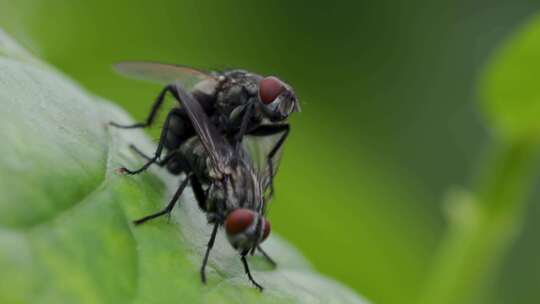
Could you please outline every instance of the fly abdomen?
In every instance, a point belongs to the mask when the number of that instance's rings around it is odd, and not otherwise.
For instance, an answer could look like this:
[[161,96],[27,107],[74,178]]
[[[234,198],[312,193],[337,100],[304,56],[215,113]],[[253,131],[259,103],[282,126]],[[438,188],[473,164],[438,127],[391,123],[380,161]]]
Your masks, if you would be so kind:
[[177,153],[168,161],[166,166],[168,171],[172,174],[177,175],[191,171],[189,162],[186,160],[184,156],[179,153]]
[[208,161],[208,155],[205,150],[199,138],[194,136],[185,141],[180,147],[179,151],[190,170],[198,177],[201,182],[206,182],[209,180],[207,163]]
[[175,150],[179,148],[181,144],[191,137],[195,135],[195,132],[191,124],[187,115],[182,112],[182,113],[172,116],[170,119],[164,144],[165,148],[169,150]]

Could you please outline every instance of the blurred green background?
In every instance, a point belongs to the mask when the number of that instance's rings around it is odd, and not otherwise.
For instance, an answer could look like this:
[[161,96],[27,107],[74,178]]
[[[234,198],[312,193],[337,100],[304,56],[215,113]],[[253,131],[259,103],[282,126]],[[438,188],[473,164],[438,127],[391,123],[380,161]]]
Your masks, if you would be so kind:
[[[271,220],[275,231],[298,246],[320,271],[340,280],[377,303],[402,303],[415,298],[419,292],[446,224],[441,204],[448,189],[467,185],[490,137],[477,111],[475,83],[491,52],[513,30],[540,8],[540,2],[521,0],[434,1],[424,0],[396,1],[171,1],[138,1],[0,0],[0,26],[35,53],[76,79],[92,92],[117,102],[139,120],[144,118],[160,86],[120,78],[111,71],[111,64],[123,60],[151,60],[183,64],[208,69],[242,68],[265,74],[277,74],[293,86],[301,100],[303,112],[292,119],[293,131],[287,144],[276,186],[277,196],[271,206]],[[505,258],[503,268],[490,286],[486,303],[537,303],[540,298],[540,247],[535,233],[540,227],[540,204],[531,204],[523,232]]]

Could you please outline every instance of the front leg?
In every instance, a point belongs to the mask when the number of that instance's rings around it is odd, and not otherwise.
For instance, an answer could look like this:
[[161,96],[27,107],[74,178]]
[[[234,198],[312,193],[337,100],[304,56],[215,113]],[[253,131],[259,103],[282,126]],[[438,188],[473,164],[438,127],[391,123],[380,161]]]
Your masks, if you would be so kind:
[[209,255],[214,245],[219,225],[218,221],[214,225],[210,238],[208,242],[207,247],[200,270],[201,280],[205,285],[206,283],[206,276],[205,269],[208,262]]
[[263,256],[273,267],[277,267],[277,263],[259,246],[261,245],[258,245],[256,249],[260,252]]
[[174,207],[178,201],[186,186],[190,179],[190,175],[188,175],[178,188],[173,197],[168,204],[164,209],[158,212],[149,215],[134,221],[134,225],[139,225],[144,223],[155,218],[171,213]]
[[241,144],[243,138],[247,131],[248,126],[250,121],[252,118],[254,111],[254,106],[253,104],[249,104],[244,111],[241,122],[240,127],[238,131],[235,135],[235,143],[240,144]]
[[290,124],[278,124],[276,125],[261,125],[247,133],[247,135],[263,137],[264,136],[270,136],[278,134],[283,133],[267,155],[267,163],[269,171],[270,185],[270,194],[269,200],[273,195],[274,193],[273,178],[275,174],[274,169],[274,158],[280,149],[287,138],[289,134],[290,130]]
[[255,285],[257,289],[262,292],[264,288],[258,283],[255,281],[252,275],[250,270],[249,265],[246,259],[246,253],[243,253],[241,256],[241,261],[244,266],[245,273],[247,274],[250,281]]

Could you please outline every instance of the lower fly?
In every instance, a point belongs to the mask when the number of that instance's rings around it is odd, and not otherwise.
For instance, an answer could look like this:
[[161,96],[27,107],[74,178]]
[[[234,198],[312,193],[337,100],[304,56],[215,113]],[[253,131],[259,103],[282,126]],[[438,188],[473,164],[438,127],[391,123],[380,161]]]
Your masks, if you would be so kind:
[[[143,217],[134,221],[137,226],[171,212],[189,183],[201,210],[206,213],[209,223],[213,225],[212,231],[203,260],[200,272],[202,281],[206,282],[205,268],[219,228],[224,227],[230,245],[237,250],[249,280],[262,292],[263,287],[253,279],[246,257],[258,250],[271,264],[276,265],[261,247],[261,243],[270,235],[271,227],[265,215],[267,199],[264,194],[271,186],[271,175],[274,171],[266,166],[256,166],[242,142],[230,143],[211,121],[199,102],[182,85],[177,84],[170,87],[181,106],[183,115],[188,119],[197,136],[188,139],[181,143],[162,160],[155,160],[160,165],[174,165],[174,169],[177,174],[183,174],[185,177],[164,210]],[[176,114],[172,110],[165,120],[157,150],[160,151],[164,148],[163,144]]]

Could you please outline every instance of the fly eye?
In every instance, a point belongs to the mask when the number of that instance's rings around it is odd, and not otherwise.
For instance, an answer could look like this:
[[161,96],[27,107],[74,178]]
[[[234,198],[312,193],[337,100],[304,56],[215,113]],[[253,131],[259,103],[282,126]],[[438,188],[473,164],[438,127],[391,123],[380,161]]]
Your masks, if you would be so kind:
[[268,238],[269,235],[271,231],[271,226],[269,221],[265,219],[263,219],[263,236],[262,241],[263,241]]
[[271,76],[263,78],[260,82],[259,87],[259,92],[260,100],[265,104],[269,104],[273,102],[285,89],[285,87],[281,81],[278,78]]
[[239,233],[243,232],[251,226],[255,218],[255,214],[252,210],[241,208],[242,209],[237,209],[230,213],[227,217],[225,221],[225,229],[228,235],[235,235]]

